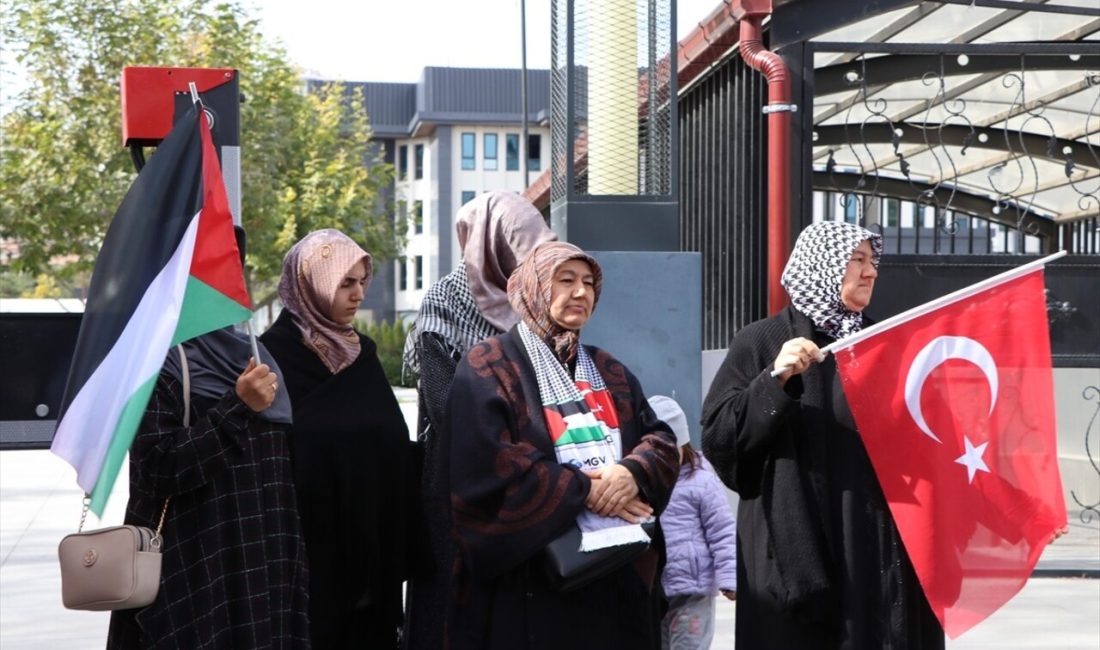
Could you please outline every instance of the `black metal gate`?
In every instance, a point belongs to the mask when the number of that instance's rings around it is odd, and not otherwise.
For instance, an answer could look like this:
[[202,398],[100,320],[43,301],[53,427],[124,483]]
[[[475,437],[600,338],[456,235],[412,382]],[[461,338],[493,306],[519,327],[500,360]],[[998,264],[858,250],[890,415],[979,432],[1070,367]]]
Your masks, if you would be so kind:
[[725,60],[695,85],[682,92],[679,102],[680,138],[680,240],[682,250],[701,252],[703,272],[703,349],[723,349],[737,329],[766,315],[767,206],[765,185],[767,128],[760,109],[767,101],[765,80],[759,73],[747,67],[738,56]]

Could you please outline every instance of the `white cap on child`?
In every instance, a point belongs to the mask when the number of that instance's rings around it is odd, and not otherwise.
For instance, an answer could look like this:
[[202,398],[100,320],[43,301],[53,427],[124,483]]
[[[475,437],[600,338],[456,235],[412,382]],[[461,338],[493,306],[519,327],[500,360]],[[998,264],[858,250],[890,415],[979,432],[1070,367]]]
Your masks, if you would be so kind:
[[676,442],[678,447],[690,442],[689,429],[685,413],[675,400],[663,395],[656,395],[648,398],[648,403],[658,417],[669,425],[676,437]]

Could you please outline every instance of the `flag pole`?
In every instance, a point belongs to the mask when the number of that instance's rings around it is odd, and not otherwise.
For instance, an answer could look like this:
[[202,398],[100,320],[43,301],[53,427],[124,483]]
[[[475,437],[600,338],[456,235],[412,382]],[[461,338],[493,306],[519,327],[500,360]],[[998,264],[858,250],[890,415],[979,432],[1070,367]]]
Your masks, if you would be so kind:
[[253,316],[250,316],[248,320],[245,323],[249,336],[253,358],[258,366],[261,362],[258,347],[257,339],[253,325]]
[[[863,329],[856,333],[821,348],[823,354],[848,347],[883,330],[911,320],[939,308],[963,299],[997,285],[1027,274],[1045,265],[1066,255],[1067,251],[1063,250],[1006,271],[910,309]],[[789,370],[789,366],[771,371],[770,376],[775,377]]]

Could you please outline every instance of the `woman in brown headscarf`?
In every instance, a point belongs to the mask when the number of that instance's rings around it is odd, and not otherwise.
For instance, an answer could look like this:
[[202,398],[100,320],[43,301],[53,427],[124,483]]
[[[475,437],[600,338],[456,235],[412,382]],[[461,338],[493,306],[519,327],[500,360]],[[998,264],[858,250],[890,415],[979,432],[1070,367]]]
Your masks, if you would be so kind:
[[412,650],[437,650],[442,645],[443,621],[440,615],[448,597],[455,550],[450,536],[449,497],[438,481],[440,464],[446,461],[436,444],[437,432],[445,425],[447,397],[458,361],[474,344],[510,329],[519,319],[508,302],[507,287],[510,275],[537,245],[557,238],[531,203],[513,192],[485,192],[463,206],[456,215],[456,227],[463,263],[427,290],[414,326],[406,341],[405,358],[407,368],[419,373],[419,406],[418,437],[424,457],[421,485],[433,568],[411,581],[408,593],[407,649]]
[[455,580],[446,614],[446,648],[656,648],[659,644],[653,594],[661,545],[658,528],[652,546],[634,560],[566,594],[556,590],[547,576],[543,553],[549,543],[576,525],[580,530],[582,548],[596,550],[647,538],[638,521],[661,512],[668,500],[678,471],[677,449],[672,431],[654,415],[635,376],[605,350],[579,344],[580,332],[594,310],[602,285],[602,270],[593,258],[571,244],[554,242],[538,246],[509,280],[508,297],[521,321],[508,332],[475,345],[458,365],[449,398],[449,423],[440,432],[440,445],[449,450],[445,480],[450,492],[454,538],[458,543]]
[[402,619],[401,584],[405,577],[405,550],[410,517],[418,511],[413,496],[411,445],[403,416],[378,359],[374,342],[351,327],[372,275],[371,256],[345,235],[329,228],[308,234],[286,256],[278,290],[285,309],[262,339],[279,364],[293,404],[294,423],[290,436],[296,489],[309,562],[311,635],[314,648],[396,648]]

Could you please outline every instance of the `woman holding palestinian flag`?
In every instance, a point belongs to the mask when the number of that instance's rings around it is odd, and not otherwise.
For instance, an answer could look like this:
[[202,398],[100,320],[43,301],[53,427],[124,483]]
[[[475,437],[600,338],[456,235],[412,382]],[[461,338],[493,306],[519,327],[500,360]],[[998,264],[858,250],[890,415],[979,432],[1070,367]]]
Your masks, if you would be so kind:
[[[255,361],[248,338],[229,327],[194,338],[169,351],[130,450],[130,492],[125,523],[156,529],[163,518],[161,583],[155,601],[146,608],[112,611],[107,647],[113,649],[164,648],[230,649],[248,647],[295,649],[309,647],[306,559],[293,484],[287,430],[291,421],[290,400],[279,369],[266,349],[260,346],[260,364]],[[243,251],[243,231],[237,230],[238,248]]]
[[593,313],[602,286],[602,272],[595,259],[571,244],[553,241],[537,246],[508,280],[508,297],[520,321],[507,332],[474,345],[458,365],[450,393],[449,424],[440,430],[439,446],[450,451],[443,482],[449,486],[454,536],[458,544],[455,579],[446,614],[446,646],[456,650],[471,648],[659,648],[655,588],[663,547],[658,527],[647,551],[609,573],[571,591],[560,592],[548,576],[543,554],[548,545],[568,530],[579,528],[582,549],[595,551],[649,539],[639,522],[663,511],[679,471],[677,450],[672,430],[653,413],[636,378],[617,360],[602,349],[580,345],[580,331]]

